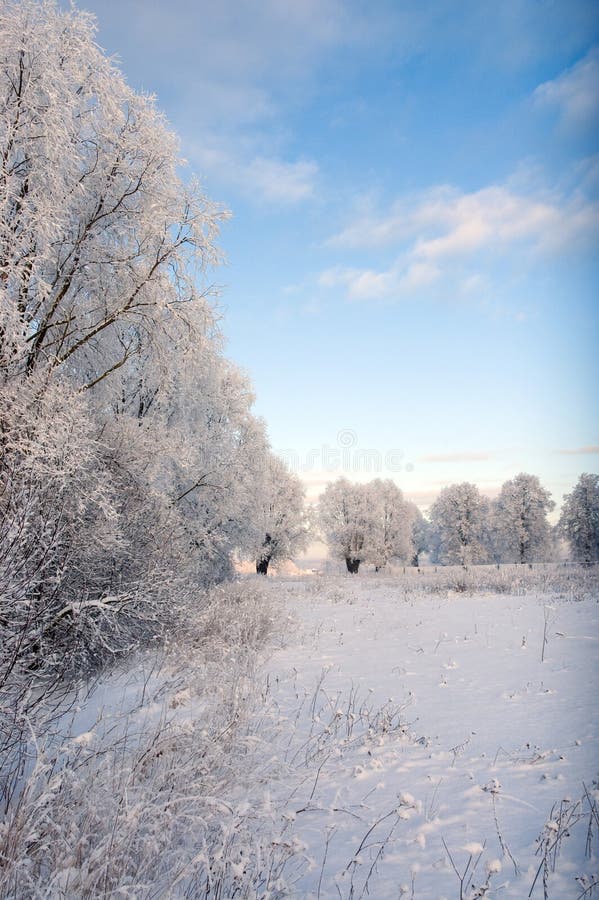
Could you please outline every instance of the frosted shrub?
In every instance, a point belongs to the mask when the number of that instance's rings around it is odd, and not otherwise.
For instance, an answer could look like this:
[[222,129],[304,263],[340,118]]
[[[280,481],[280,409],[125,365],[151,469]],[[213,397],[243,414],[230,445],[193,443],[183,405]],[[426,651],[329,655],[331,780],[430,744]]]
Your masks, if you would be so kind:
[[82,692],[43,735],[31,736],[22,777],[9,800],[0,829],[0,895],[13,897],[82,896],[124,892],[136,897],[163,896],[283,897],[303,863],[300,846],[275,837],[284,828],[261,785],[268,756],[268,723],[260,737],[252,732],[251,722],[256,688],[252,676],[257,653],[276,622],[257,587],[233,585],[214,589],[206,595],[174,650],[147,654],[103,677],[88,698]]
[[188,638],[192,644],[199,643],[208,654],[217,653],[224,647],[238,651],[249,651],[258,649],[264,646],[274,627],[275,614],[268,596],[261,591],[259,586],[248,581],[213,587],[206,596],[205,605],[200,615],[197,629],[188,634]]

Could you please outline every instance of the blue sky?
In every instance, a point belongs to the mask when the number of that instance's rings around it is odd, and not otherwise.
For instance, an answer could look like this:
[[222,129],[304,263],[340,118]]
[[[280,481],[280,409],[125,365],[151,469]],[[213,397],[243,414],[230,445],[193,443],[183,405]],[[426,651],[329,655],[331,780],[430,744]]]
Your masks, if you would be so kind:
[[424,508],[445,484],[470,479],[492,495],[506,479],[523,470],[538,474],[560,502],[582,471],[597,471],[599,447],[597,396],[599,179],[599,16],[595,2],[520,0],[501,2],[342,2],[338,0],[170,0],[91,0],[80,5],[98,15],[98,42],[119,60],[132,86],[153,92],[182,140],[182,153],[211,196],[234,212],[221,237],[228,265],[217,273],[229,355],[249,372],[257,393],[256,411],[266,419],[272,443],[301,473],[313,495],[340,471],[355,478],[391,477]]

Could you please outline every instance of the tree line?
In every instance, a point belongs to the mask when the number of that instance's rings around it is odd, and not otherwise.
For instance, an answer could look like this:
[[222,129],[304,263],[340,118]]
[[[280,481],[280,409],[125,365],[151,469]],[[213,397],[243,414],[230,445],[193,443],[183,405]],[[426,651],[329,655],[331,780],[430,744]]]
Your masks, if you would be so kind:
[[95,42],[95,23],[89,14],[31,0],[5,0],[0,5],[0,654],[0,690],[29,692],[30,682],[88,668],[174,630],[206,585],[232,575],[236,556],[254,557],[260,566],[301,549],[306,536],[302,485],[271,452],[263,422],[252,413],[253,391],[245,375],[224,355],[209,273],[220,260],[217,235],[228,213],[206,197],[197,181],[185,177],[177,141],[151,97],[134,92]]
[[392,560],[405,564],[419,565],[421,554],[427,553],[432,563],[467,566],[478,563],[529,563],[546,561],[554,557],[556,540],[563,539],[568,542],[572,558],[587,565],[599,561],[599,475],[583,474],[571,493],[566,496],[557,527],[551,528],[547,515],[556,505],[535,475],[522,473],[504,483],[496,499],[488,500],[475,485],[467,482],[451,485],[442,490],[432,505],[426,519],[392,481],[376,479],[366,484],[355,484],[342,477],[328,485],[317,503],[317,522],[332,557],[344,560],[349,573],[357,573],[361,563],[373,564],[377,570]]

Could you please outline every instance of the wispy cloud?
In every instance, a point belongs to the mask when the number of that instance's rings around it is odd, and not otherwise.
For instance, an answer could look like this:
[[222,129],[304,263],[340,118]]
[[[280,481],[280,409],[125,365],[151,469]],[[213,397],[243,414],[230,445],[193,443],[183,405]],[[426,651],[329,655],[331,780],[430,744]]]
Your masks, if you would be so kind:
[[318,283],[323,289],[343,285],[349,299],[367,300],[412,294],[441,281],[455,293],[467,294],[485,287],[485,266],[506,256],[526,253],[534,255],[563,252],[574,245],[579,249],[593,239],[599,229],[599,204],[589,200],[579,191],[572,191],[568,197],[549,193],[528,195],[508,184],[490,185],[474,192],[464,192],[450,186],[437,186],[409,197],[398,198],[387,211],[377,211],[367,204],[360,207],[347,226],[328,240],[327,245],[334,250],[393,253],[395,258],[391,264],[382,269],[334,266],[320,273]]
[[595,47],[588,52],[586,56],[560,74],[556,79],[545,82],[537,87],[533,95],[533,99],[537,105],[556,109],[560,114],[563,124],[569,127],[593,127],[599,120],[599,48]]
[[[263,204],[288,204],[304,201],[314,195],[318,164],[296,149],[300,141],[286,123],[289,107],[302,102],[303,95],[317,89],[319,65],[338,47],[364,46],[366,29],[358,27],[361,19],[343,0],[262,0],[258,3],[253,0],[172,0],[168,4],[139,0],[90,0],[89,7],[97,9],[102,28],[101,41],[126,56],[128,72],[135,86],[157,92],[160,102],[168,104],[169,116],[181,137],[185,154],[193,170],[217,185],[212,192],[240,193]],[[122,40],[126,33],[136,34],[133,43]]]
[[588,455],[599,454],[599,446],[584,446],[584,447],[565,449],[561,449],[554,451],[561,455]]
[[431,455],[422,456],[417,459],[417,462],[430,463],[463,462],[478,461],[488,461],[494,459],[493,454],[486,452],[461,452],[454,453]]
[[313,161],[307,161],[303,160],[291,162],[263,157],[254,157],[247,167],[252,185],[252,190],[257,192],[270,201],[277,202],[294,202],[303,200],[313,194],[319,166]]
[[412,261],[408,260],[386,271],[337,266],[320,273],[317,280],[319,287],[326,288],[342,286],[346,291],[350,300],[371,300],[380,299],[396,294],[407,293],[431,284],[437,280],[441,273],[437,264],[426,261]]
[[280,205],[293,204],[304,200],[312,196],[316,188],[319,170],[317,164],[310,160],[287,161],[279,157],[270,157],[258,154],[254,156],[252,146],[247,144],[232,149],[227,142],[214,139],[204,141],[200,144],[192,144],[188,146],[194,167],[198,167],[205,173],[217,178],[222,182],[233,186],[247,197],[261,203]]
[[545,197],[532,197],[517,193],[505,185],[493,185],[466,194],[451,186],[437,186],[412,197],[397,200],[388,212],[362,212],[341,232],[329,239],[329,246],[345,248],[384,247],[403,242],[409,243],[412,258],[426,260],[467,255],[489,245],[505,245],[526,240],[539,247],[554,241],[558,231],[563,234],[564,225],[570,238],[598,223],[599,210],[578,197],[567,200]]

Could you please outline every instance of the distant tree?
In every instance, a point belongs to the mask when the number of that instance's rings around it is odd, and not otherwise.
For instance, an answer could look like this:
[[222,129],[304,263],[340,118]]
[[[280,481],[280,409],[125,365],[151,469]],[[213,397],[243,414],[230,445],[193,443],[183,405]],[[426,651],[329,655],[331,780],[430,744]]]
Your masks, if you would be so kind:
[[433,554],[436,561],[446,564],[456,564],[467,565],[486,560],[487,553],[484,543],[484,531],[489,502],[481,494],[474,484],[465,482],[452,485],[443,490],[432,506],[430,512]]
[[430,524],[418,508],[413,502],[408,504],[411,520],[411,536],[412,548],[411,565],[418,567],[420,563],[420,558],[421,554],[429,551],[431,542],[431,528]]
[[585,473],[580,476],[579,480],[571,493],[565,496],[558,527],[559,534],[568,540],[573,557],[587,565],[599,561],[599,475]]
[[503,562],[530,563],[545,558],[549,550],[551,533],[547,515],[555,506],[550,494],[541,484],[537,476],[521,473],[511,480],[504,483],[494,506],[494,523],[497,552]]
[[373,524],[371,508],[371,498],[367,486],[350,482],[342,477],[328,484],[318,501],[318,519],[320,527],[331,554],[335,558],[344,559],[349,573],[356,575],[368,549],[368,536]]
[[296,553],[305,549],[308,532],[308,527],[306,515],[304,489],[298,477],[289,471],[281,460],[269,452],[265,458],[259,490],[256,500],[254,524],[256,533],[256,572],[266,576],[270,562],[276,563],[290,558]]
[[364,558],[375,565],[376,570],[383,569],[391,559],[408,560],[413,555],[412,534],[413,513],[402,492],[392,480],[375,479],[365,486],[368,500],[368,513],[365,537]]

